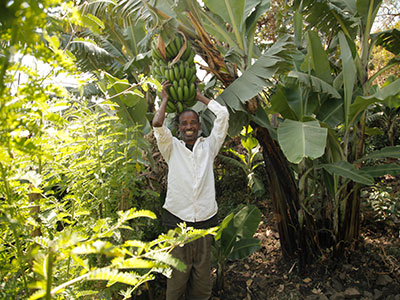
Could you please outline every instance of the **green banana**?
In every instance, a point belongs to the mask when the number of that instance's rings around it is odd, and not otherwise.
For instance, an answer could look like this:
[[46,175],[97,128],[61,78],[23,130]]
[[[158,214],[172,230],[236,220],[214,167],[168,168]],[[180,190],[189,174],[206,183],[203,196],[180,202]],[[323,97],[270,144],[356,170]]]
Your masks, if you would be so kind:
[[187,102],[187,107],[191,107],[195,105],[197,101],[195,100],[197,99],[193,99]]
[[169,70],[169,77],[170,77],[169,81],[172,82],[175,80],[174,73],[173,69],[169,69],[168,72]]
[[189,89],[189,97],[190,99],[195,98],[196,94],[196,88],[195,83],[191,83]]
[[182,49],[185,41],[181,34],[177,34],[176,36],[171,38],[168,44],[165,48],[166,60],[162,56],[157,47],[156,38],[152,42],[152,49],[151,53],[153,60],[150,69],[153,76],[159,81],[167,80],[172,84],[167,88],[167,92],[170,98],[167,104],[166,111],[167,113],[180,112],[187,107],[193,106],[196,102],[196,78],[196,66],[194,60],[195,53],[191,47],[189,41],[186,41],[186,48],[183,52],[179,60],[174,59]]
[[181,102],[177,102],[176,104],[178,113],[181,113],[182,112],[184,108],[182,103]]
[[166,55],[168,59],[173,59],[175,57],[172,52],[172,49],[169,47],[164,48],[166,49]]
[[166,112],[171,113],[172,113],[176,112],[176,108],[172,101],[168,101],[166,107]]
[[183,43],[183,37],[182,39],[181,35],[179,35],[175,38],[174,42],[178,53],[179,51],[182,47]]
[[183,63],[180,63],[179,66],[179,70],[181,77],[185,77],[185,68]]
[[196,74],[193,74],[189,81],[190,83],[190,84],[195,82],[196,80]]
[[153,48],[152,52],[152,56],[154,57],[156,61],[160,60],[163,61],[163,59],[161,55],[161,54],[157,48]]
[[183,90],[183,95],[184,101],[186,101],[190,99],[189,95],[190,95],[188,86],[186,85],[184,85]]
[[171,50],[171,54],[173,55],[174,58],[177,55],[178,51],[176,48],[175,43],[174,45],[174,41],[171,40],[167,47],[168,48],[172,49]]
[[172,84],[176,92],[178,89],[179,85],[177,80],[176,80],[172,82]]
[[184,88],[185,84],[184,86],[184,82],[183,78],[180,78],[179,81],[179,86],[183,88]]
[[177,90],[178,101],[183,101],[184,99],[183,94],[183,90],[181,86],[179,86]]
[[169,74],[169,70],[167,69],[166,69],[164,74],[165,78],[169,81],[171,81],[171,79]]
[[178,98],[177,94],[173,86],[170,86],[168,90],[172,99],[172,100],[179,101]]
[[179,79],[181,76],[179,71],[179,67],[175,65],[173,68],[174,74],[175,76],[175,80],[179,80]]

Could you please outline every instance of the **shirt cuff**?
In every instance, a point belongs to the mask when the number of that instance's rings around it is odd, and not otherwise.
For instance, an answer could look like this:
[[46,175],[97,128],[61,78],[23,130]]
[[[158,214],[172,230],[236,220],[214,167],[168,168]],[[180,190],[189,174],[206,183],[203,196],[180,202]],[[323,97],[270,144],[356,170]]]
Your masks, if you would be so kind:
[[166,136],[167,135],[167,131],[165,126],[164,125],[160,127],[153,127],[154,133],[154,134],[156,137],[157,138],[162,138]]

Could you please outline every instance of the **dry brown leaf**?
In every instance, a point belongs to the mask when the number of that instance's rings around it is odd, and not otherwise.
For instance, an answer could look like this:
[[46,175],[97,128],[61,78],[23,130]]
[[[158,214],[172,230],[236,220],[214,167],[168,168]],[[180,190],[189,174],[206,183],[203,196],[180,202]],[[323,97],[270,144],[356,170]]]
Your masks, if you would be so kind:
[[183,45],[179,51],[177,55],[173,60],[171,63],[171,65],[173,65],[180,60],[180,59],[187,47],[187,41],[186,37],[183,32],[179,31],[177,32],[182,35],[184,39],[184,41]]
[[250,279],[246,281],[246,286],[249,287],[250,287],[253,282],[253,281],[254,280]]
[[310,278],[306,278],[302,280],[304,281],[302,282],[307,283],[309,283],[313,280]]
[[157,48],[159,51],[161,55],[165,62],[166,60],[167,62],[166,55],[166,51],[165,44],[160,34],[158,37],[157,44]]

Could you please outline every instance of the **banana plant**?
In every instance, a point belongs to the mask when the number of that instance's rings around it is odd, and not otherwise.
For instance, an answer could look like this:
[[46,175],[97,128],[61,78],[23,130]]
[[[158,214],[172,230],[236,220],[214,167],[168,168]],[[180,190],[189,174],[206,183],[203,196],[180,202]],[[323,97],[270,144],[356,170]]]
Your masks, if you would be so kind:
[[[122,18],[113,23],[123,27],[131,17],[131,24],[144,25],[148,32],[137,45],[144,46],[155,33],[163,32],[167,35],[179,30],[183,32],[191,42],[196,52],[208,64],[200,66],[212,75],[217,88],[225,88],[216,100],[227,106],[231,113],[229,134],[235,135],[250,122],[262,147],[271,194],[280,217],[279,230],[284,254],[292,255],[312,251],[313,234],[301,237],[297,233],[306,232],[305,228],[313,228],[312,219],[300,204],[310,200],[311,191],[307,189],[307,178],[317,178],[319,171],[327,178],[326,188],[339,201],[341,192],[348,191],[346,200],[354,196],[353,205],[336,203],[337,212],[335,228],[338,232],[350,227],[346,220],[357,223],[358,183],[347,176],[361,167],[355,162],[363,157],[364,126],[365,112],[370,104],[381,101],[395,93],[398,86],[397,80],[383,89],[372,89],[373,76],[368,77],[368,61],[371,48],[377,43],[395,53],[398,49],[395,45],[398,38],[398,31],[394,30],[372,35],[371,29],[381,1],[358,0],[344,1],[294,1],[294,39],[283,37],[262,54],[254,43],[254,30],[258,17],[268,10],[269,2],[260,0],[248,1],[205,1],[201,4],[194,0],[138,1],[97,1],[90,3],[91,13],[101,19],[102,15],[113,14]],[[270,125],[268,112],[279,112],[284,118],[278,131]],[[291,131],[296,127],[301,143],[289,151]],[[357,230],[350,229],[349,234],[338,234],[338,242],[344,239],[350,240],[357,237]],[[301,180],[297,183],[288,161],[293,161],[298,167]],[[261,100],[266,90],[271,94],[271,109]],[[310,168],[311,161],[321,159],[320,168]],[[338,167],[327,166],[341,161],[349,162]],[[355,41],[358,37],[361,45],[358,52]],[[146,63],[146,52],[141,48],[142,57]],[[346,184],[340,191],[340,180]],[[116,44],[122,35],[109,34],[118,37]],[[304,220],[311,223],[304,227]],[[364,176],[370,182],[372,178]],[[339,171],[348,168],[346,172]],[[391,65],[398,63],[394,60]]]
[[260,240],[253,237],[258,227],[261,217],[261,213],[257,207],[253,205],[247,205],[240,208],[237,212],[233,212],[224,218],[215,236],[215,242],[212,248],[213,259],[215,264],[217,265],[217,290],[223,290],[224,274],[227,261],[242,259],[250,255],[260,248]]
[[[265,188],[261,178],[255,173],[255,170],[263,164],[262,154],[259,151],[259,144],[256,138],[252,137],[252,129],[249,125],[248,127],[242,129],[241,135],[240,133],[242,147],[246,150],[245,154],[242,153],[232,148],[229,148],[224,151],[227,155],[223,154],[219,156],[221,160],[238,167],[242,170],[246,178],[248,191],[247,197],[247,203],[249,203],[252,195],[261,195],[265,192]],[[229,156],[230,153],[234,158]]]
[[[271,99],[272,110],[281,114],[284,118],[278,129],[278,141],[288,160],[298,165],[297,169],[299,192],[301,205],[311,211],[306,205],[312,201],[312,194],[331,199],[333,210],[331,219],[336,244],[340,249],[344,243],[351,243],[359,237],[359,214],[360,188],[365,185],[372,185],[374,181],[373,177],[399,173],[399,166],[394,164],[378,167],[374,173],[371,168],[362,167],[366,159],[364,155],[365,113],[371,104],[382,103],[399,94],[400,80],[395,81],[381,88],[371,85],[372,81],[367,72],[369,52],[381,35],[375,34],[374,39],[370,40],[372,24],[380,5],[380,1],[353,1],[342,3],[339,9],[333,1],[328,1],[323,4],[305,0],[300,7],[299,2],[294,4],[302,9],[294,15],[301,20],[304,13],[307,27],[303,38],[297,36],[296,40],[301,50],[296,55],[295,69],[284,78]],[[321,10],[325,11],[324,18],[329,19],[331,30],[336,33],[327,45],[323,45],[319,36],[327,29],[325,23],[321,21]],[[394,147],[384,152],[390,157],[398,157]],[[360,39],[360,49],[359,53],[353,40],[357,35]],[[326,192],[318,193],[319,187],[326,187]],[[303,26],[294,31],[299,35],[303,31]],[[319,32],[307,28],[315,26],[319,28]],[[330,57],[338,59],[340,64],[331,61]],[[338,15],[339,10],[344,15]],[[397,39],[394,34],[391,39]],[[323,210],[325,206],[319,206]]]
[[[298,165],[296,169],[299,180],[296,185],[301,206],[293,205],[294,213],[299,215],[299,234],[305,226],[309,213],[305,204],[311,202],[311,194],[325,196],[316,192],[319,186],[325,186],[334,200],[335,211],[333,224],[337,245],[358,239],[359,208],[359,191],[362,185],[374,184],[371,170],[361,169],[363,158],[365,121],[365,112],[371,104],[384,101],[399,94],[399,79],[382,88],[372,87],[372,81],[377,75],[368,78],[368,60],[371,49],[377,41],[384,47],[396,54],[397,48],[392,46],[398,38],[396,31],[370,35],[372,24],[380,5],[380,1],[349,1],[339,4],[333,1],[318,2],[312,1],[295,1],[294,8],[299,10],[294,14],[295,22],[295,41],[299,49],[293,57],[293,69],[285,76],[281,76],[279,83],[275,87],[271,97],[271,112],[279,113],[284,118],[277,131],[277,140],[284,154],[289,161]],[[258,60],[219,96],[223,99],[238,99],[236,103],[245,103],[263,90],[262,85],[258,85],[251,71],[258,64]],[[385,171],[377,172],[374,175],[386,173],[398,174],[398,165],[382,166]],[[320,35],[326,32],[336,33],[325,39],[328,43],[325,47],[321,41]],[[354,37],[360,37],[361,47],[358,53]],[[307,181],[307,176],[316,183],[312,189],[307,188],[313,184]],[[263,124],[257,115],[252,118],[259,124]],[[286,229],[282,228],[279,234],[288,236]],[[312,231],[315,225],[311,223],[305,227]],[[326,183],[318,182],[317,178],[327,178]],[[385,69],[396,64],[396,60],[392,60]],[[316,234],[311,234],[304,237],[310,240]],[[393,151],[387,151],[388,155],[396,157]],[[331,58],[338,59],[340,64],[333,62]],[[270,138],[263,145],[274,142]],[[226,104],[232,103],[232,100],[227,100]],[[264,132],[262,140],[268,135]],[[282,206],[281,212],[287,209]],[[252,89],[246,89],[250,84]],[[376,74],[381,74],[381,69]]]

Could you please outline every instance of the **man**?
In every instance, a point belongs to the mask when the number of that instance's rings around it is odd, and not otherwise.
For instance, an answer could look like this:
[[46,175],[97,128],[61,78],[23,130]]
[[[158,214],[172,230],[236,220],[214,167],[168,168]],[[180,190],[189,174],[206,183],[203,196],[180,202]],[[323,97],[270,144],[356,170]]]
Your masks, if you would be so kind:
[[[186,222],[187,226],[199,229],[209,228],[217,225],[217,204],[215,198],[215,192],[213,168],[213,162],[227,134],[229,114],[226,108],[215,101],[207,98],[197,90],[196,99],[206,105],[216,116],[211,134],[206,138],[198,137],[198,133],[201,127],[198,114],[192,110],[185,110],[179,116],[179,130],[182,140],[173,137],[169,129],[163,125],[168,97],[165,89],[168,85],[164,84],[160,95],[162,100],[160,106],[153,119],[152,123],[159,150],[168,165],[168,184],[163,216],[163,224],[169,228],[173,228],[181,222]],[[206,236],[187,244],[183,247],[177,247],[172,251],[172,255],[184,262],[187,267],[185,273],[174,269],[171,277],[167,282],[167,300],[179,300],[183,299],[192,300],[203,300],[210,299],[211,295],[212,285],[210,276],[212,236]]]

